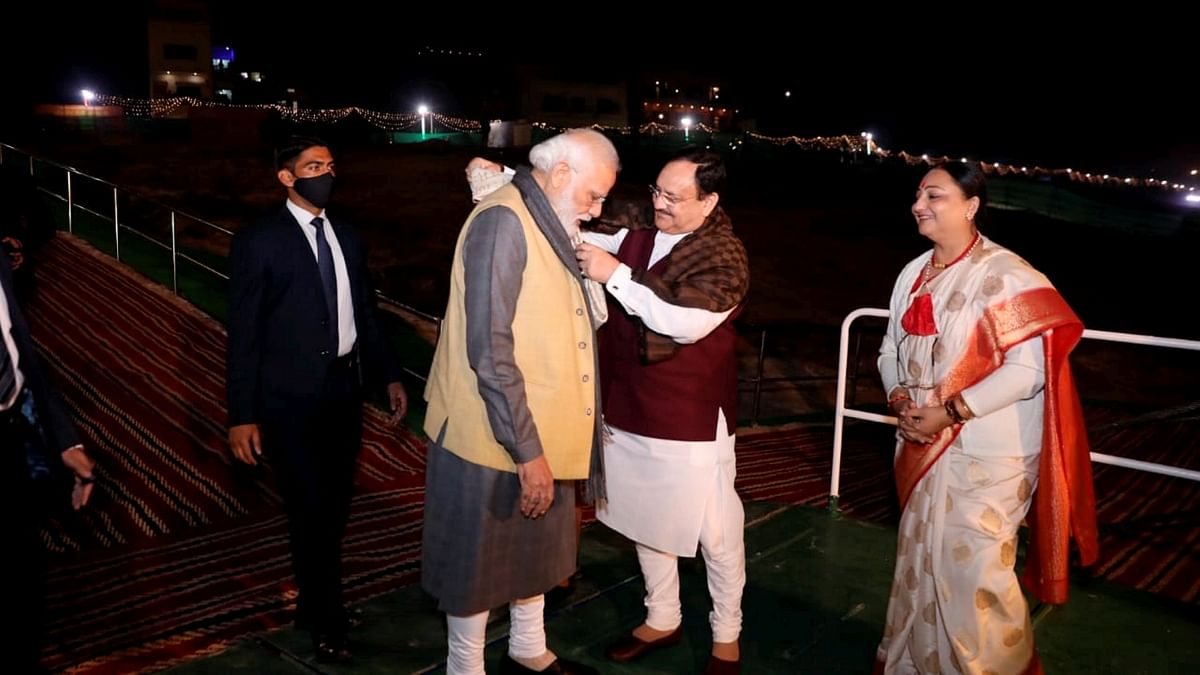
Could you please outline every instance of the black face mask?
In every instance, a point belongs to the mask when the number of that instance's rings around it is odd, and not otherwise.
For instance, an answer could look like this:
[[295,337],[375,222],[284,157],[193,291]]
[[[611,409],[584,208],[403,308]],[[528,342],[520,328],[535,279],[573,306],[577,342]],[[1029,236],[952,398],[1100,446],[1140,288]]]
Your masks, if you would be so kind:
[[293,187],[297,194],[318,209],[324,209],[329,201],[334,181],[334,175],[330,171],[314,177],[296,178]]

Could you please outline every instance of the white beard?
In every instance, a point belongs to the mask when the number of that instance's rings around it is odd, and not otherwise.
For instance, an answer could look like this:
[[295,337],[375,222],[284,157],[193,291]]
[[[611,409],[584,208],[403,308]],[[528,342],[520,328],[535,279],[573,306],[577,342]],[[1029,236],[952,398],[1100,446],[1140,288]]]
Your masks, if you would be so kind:
[[[559,221],[572,243],[577,243],[579,228],[578,222],[581,218],[574,213],[574,208],[569,195],[564,195],[551,201],[551,206]],[[585,219],[589,217],[584,216]]]

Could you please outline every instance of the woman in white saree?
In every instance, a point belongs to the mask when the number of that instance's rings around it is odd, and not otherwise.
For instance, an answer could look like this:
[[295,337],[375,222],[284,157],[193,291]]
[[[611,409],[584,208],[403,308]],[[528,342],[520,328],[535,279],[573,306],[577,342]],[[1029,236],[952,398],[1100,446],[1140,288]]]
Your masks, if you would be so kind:
[[1018,527],[1028,512],[1031,534],[1024,581],[1034,595],[1056,604],[1066,601],[1069,536],[1077,540],[1082,564],[1093,562],[1097,551],[1094,500],[1087,443],[1078,400],[1066,357],[1082,334],[1082,325],[1048,280],[1021,258],[983,236],[976,227],[987,216],[987,185],[978,165],[952,161],[926,173],[911,209],[920,233],[933,241],[933,249],[910,262],[899,275],[891,298],[891,317],[877,364],[892,408],[899,420],[896,475],[902,509],[896,565],[884,636],[877,654],[877,673],[1040,673],[1027,606],[1014,572]]

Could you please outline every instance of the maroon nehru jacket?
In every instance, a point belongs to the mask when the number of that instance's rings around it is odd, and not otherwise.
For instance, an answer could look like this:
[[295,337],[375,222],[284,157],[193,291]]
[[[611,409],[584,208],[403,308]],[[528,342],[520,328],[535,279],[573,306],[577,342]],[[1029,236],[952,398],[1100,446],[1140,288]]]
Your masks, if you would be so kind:
[[[724,409],[729,434],[734,433],[737,417],[737,368],[733,322],[742,309],[741,304],[712,332],[694,344],[681,345],[671,358],[653,364],[645,362],[643,333],[648,330],[639,319],[628,314],[617,300],[608,296],[609,319],[599,333],[601,379],[605,422],[624,431],[652,438],[686,441],[713,441],[716,437],[717,410]],[[652,255],[657,229],[630,230],[622,243],[616,258],[634,270],[646,269]],[[649,272],[662,275],[669,255],[650,268]]]

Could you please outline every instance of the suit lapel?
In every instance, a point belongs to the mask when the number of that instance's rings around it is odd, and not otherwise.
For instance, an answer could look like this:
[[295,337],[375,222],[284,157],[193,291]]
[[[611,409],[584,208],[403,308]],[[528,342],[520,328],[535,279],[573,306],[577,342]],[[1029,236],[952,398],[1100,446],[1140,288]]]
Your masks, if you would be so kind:
[[323,305],[325,304],[324,295],[321,289],[320,272],[312,247],[296,218],[285,205],[278,219],[280,244],[287,253],[285,260],[289,258],[294,261],[295,277],[291,282],[310,286]]
[[285,205],[279,219],[282,238],[290,249],[292,253],[305,269],[311,267],[311,272],[319,277],[319,270],[311,246],[301,225]]

